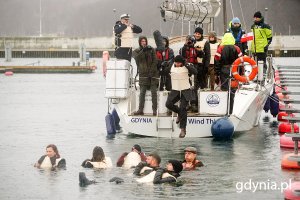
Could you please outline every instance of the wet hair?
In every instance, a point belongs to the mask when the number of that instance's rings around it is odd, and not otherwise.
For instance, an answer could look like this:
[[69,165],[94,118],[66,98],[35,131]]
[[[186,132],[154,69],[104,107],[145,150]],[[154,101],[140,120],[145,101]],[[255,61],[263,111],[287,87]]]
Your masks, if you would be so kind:
[[94,146],[93,152],[93,156],[91,160],[93,162],[99,162],[104,161],[105,157],[104,151],[103,150],[100,146],[96,146],[95,148]]
[[158,165],[159,165],[161,161],[161,157],[156,153],[152,153],[148,155],[152,157],[157,161]]
[[53,150],[56,154],[56,158],[60,158],[60,155],[58,151],[57,146],[53,144],[49,144],[46,148],[47,149],[48,148],[52,148]]

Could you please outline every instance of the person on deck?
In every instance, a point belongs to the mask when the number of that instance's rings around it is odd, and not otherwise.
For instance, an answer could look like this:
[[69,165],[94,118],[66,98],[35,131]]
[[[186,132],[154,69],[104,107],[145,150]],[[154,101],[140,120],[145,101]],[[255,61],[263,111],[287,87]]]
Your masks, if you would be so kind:
[[49,144],[46,148],[46,154],[42,156],[41,157],[34,165],[34,167],[45,169],[49,169],[54,170],[58,168],[65,168],[66,166],[66,162],[64,158],[61,158],[57,148],[56,145],[52,144]]
[[169,183],[176,182],[178,177],[180,176],[180,173],[183,169],[182,163],[180,161],[176,160],[169,160],[166,166],[166,168],[161,168],[157,169],[155,174],[153,182],[154,184]]
[[163,37],[163,42],[165,46],[165,50],[164,51],[158,50],[156,50],[156,55],[158,62],[157,66],[158,66],[159,73],[161,78],[160,79],[160,85],[159,90],[161,91],[165,90],[170,91],[171,89],[171,80],[170,75],[165,73],[165,68],[169,66],[173,62],[174,58],[174,51],[169,46],[169,41],[168,37],[164,36]]
[[219,45],[219,43],[217,39],[216,33],[214,32],[210,32],[208,38],[209,36],[210,52],[211,56],[210,63],[208,69],[208,79],[209,85],[208,85],[211,91],[212,90],[213,92],[215,85],[215,80],[216,76],[214,68],[215,68],[214,61],[214,57],[216,53],[217,49]]
[[122,154],[120,158],[118,159],[117,163],[117,167],[121,167],[128,168],[134,167],[142,161],[146,161],[146,156],[142,151],[140,145],[136,144],[132,147],[132,148],[130,153],[126,152]]
[[155,116],[157,113],[157,91],[159,80],[159,73],[157,67],[157,61],[155,51],[152,47],[148,45],[147,37],[143,36],[139,36],[139,48],[134,50],[133,55],[135,59],[137,65],[139,76],[140,95],[139,100],[139,107],[138,111],[135,112],[134,115],[143,115],[144,113],[143,111],[145,102],[145,98],[146,90],[151,90],[153,115]]
[[131,62],[132,52],[133,40],[133,36],[135,32],[137,34],[142,32],[142,30],[139,26],[129,23],[130,15],[126,14],[122,14],[120,17],[120,21],[117,21],[114,27],[115,40],[115,44],[116,48],[115,51],[115,55],[117,59],[125,59]]
[[266,60],[268,48],[272,41],[272,32],[271,28],[268,24],[264,23],[264,18],[261,13],[260,11],[259,11],[254,14],[254,23],[251,27],[254,36],[253,40],[251,44],[251,50],[253,54],[257,59],[257,61],[263,61],[264,63],[264,68],[263,70],[265,75],[267,69]]
[[184,151],[185,153],[185,159],[182,163],[183,169],[186,170],[193,170],[197,167],[201,167],[204,166],[202,162],[199,160],[197,160],[197,149],[194,147],[187,147],[187,149],[186,147]]
[[93,154],[92,159],[87,159],[83,161],[82,166],[82,167],[87,168],[111,168],[112,166],[112,162],[110,158],[106,156],[105,156],[104,152],[102,148],[98,146],[95,146],[93,150]]
[[245,34],[245,30],[242,29],[240,19],[236,17],[234,17],[231,21],[229,26],[230,26],[228,30],[226,31],[231,32],[235,39],[235,45],[238,46],[243,54],[247,53],[248,49],[247,42],[241,42],[241,39],[244,34]]
[[[179,135],[180,138],[184,138],[186,134],[187,116],[187,109],[188,102],[195,99],[192,92],[191,85],[188,77],[192,74],[196,75],[197,71],[194,67],[192,63],[186,63],[184,57],[177,55],[174,60],[174,64],[166,69],[167,72],[170,73],[172,82],[172,89],[167,99],[166,103],[166,107],[172,111],[178,114],[176,122],[177,124],[180,123],[180,127],[181,131]],[[175,105],[180,99],[180,106]]]
[[[215,70],[218,77],[221,82],[221,90],[224,91],[229,91],[231,77],[230,76],[231,66],[234,61],[239,57],[243,55],[238,46],[234,45],[235,44],[235,40],[232,34],[230,33],[225,33],[222,39],[222,40],[221,44],[217,50],[215,57]],[[229,114],[232,114],[234,102],[234,99],[236,90],[232,88],[230,95],[230,103]]]

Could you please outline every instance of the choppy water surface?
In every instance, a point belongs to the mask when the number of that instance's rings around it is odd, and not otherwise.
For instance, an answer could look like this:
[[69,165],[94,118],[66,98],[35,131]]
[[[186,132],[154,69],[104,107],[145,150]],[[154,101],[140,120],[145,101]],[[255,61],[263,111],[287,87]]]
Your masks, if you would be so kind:
[[[259,126],[250,131],[235,136],[234,140],[229,142],[215,142],[211,138],[175,139],[167,139],[128,137],[124,135],[118,135],[112,140],[107,140],[104,120],[107,110],[107,106],[104,91],[105,83],[98,69],[97,73],[89,74],[16,74],[10,78],[0,74],[0,177],[0,199],[168,199],[230,199],[282,199],[284,195],[278,190],[265,189],[253,192],[254,188],[241,188],[241,184],[245,184],[251,180],[255,183],[262,182],[266,184],[285,182],[300,177],[298,172],[283,171],[280,166],[281,155],[288,151],[279,149],[279,136],[276,128],[270,127],[270,121],[261,121]],[[178,186],[168,185],[136,184],[131,170],[127,171],[116,167],[106,170],[83,169],[80,165],[83,160],[91,157],[93,147],[97,145],[102,146],[106,154],[111,157],[115,164],[119,155],[125,151],[129,151],[132,145],[136,143],[140,144],[145,152],[149,153],[155,150],[161,155],[163,166],[168,159],[183,159],[183,149],[187,146],[195,146],[200,151],[199,156],[206,166],[193,172],[183,172],[179,182]],[[44,152],[46,145],[52,143],[56,144],[61,154],[67,161],[67,170],[51,172],[36,169],[32,166]],[[78,175],[80,171],[86,172],[88,178],[97,180],[98,184],[82,188],[78,184]],[[125,183],[118,185],[108,182],[114,176],[124,177]]]

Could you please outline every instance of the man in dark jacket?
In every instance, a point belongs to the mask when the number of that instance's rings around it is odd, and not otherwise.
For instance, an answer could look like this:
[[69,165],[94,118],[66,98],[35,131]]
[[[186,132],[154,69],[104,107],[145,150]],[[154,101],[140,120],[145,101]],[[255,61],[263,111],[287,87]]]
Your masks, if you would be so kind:
[[129,61],[130,63],[132,55],[133,34],[136,33],[140,33],[143,31],[142,30],[139,26],[129,23],[129,18],[131,17],[127,14],[124,14],[120,16],[120,21],[117,21],[114,27],[115,41],[116,48],[115,51],[115,55],[117,59],[125,59]]
[[143,115],[144,113],[143,111],[145,102],[145,98],[146,90],[151,90],[153,115],[157,115],[157,89],[159,81],[159,73],[157,67],[157,62],[155,50],[150,46],[148,44],[147,38],[144,36],[140,36],[139,39],[139,45],[140,47],[133,52],[133,56],[135,59],[137,65],[139,76],[140,95],[139,100],[139,107],[138,111],[135,112],[134,115]]
[[229,27],[228,32],[231,32],[235,39],[235,45],[239,47],[243,54],[245,54],[246,53],[248,48],[247,43],[248,42],[241,42],[241,38],[245,33],[245,32],[241,27],[241,23],[239,18],[236,17],[232,19],[230,23],[230,29]]
[[[235,44],[235,40],[232,34],[230,33],[225,33],[222,40],[221,44],[217,50],[217,52],[215,56],[215,62],[216,72],[217,76],[219,76],[221,83],[221,90],[224,91],[229,91],[231,77],[230,76],[231,66],[232,64],[237,58],[242,56],[242,54],[238,46],[234,45]],[[234,101],[235,94],[235,90],[233,89],[232,88],[230,95],[230,105],[229,114],[232,114]]]
[[264,63],[264,73],[265,73],[267,68],[266,61],[267,54],[268,48],[272,41],[272,32],[271,28],[268,24],[264,23],[264,19],[260,11],[259,11],[254,14],[254,23],[251,27],[254,36],[254,40],[252,42],[251,46],[251,50],[256,57],[258,62],[259,61],[263,61]]
[[[191,63],[185,63],[185,59],[180,55],[177,55],[174,60],[174,64],[167,69],[167,72],[169,72],[171,76],[172,85],[172,89],[169,95],[166,103],[166,107],[172,111],[178,114],[178,116],[176,122],[177,124],[180,123],[180,127],[181,131],[179,137],[181,138],[185,137],[186,133],[187,117],[187,112],[186,108],[189,101],[194,100],[195,97],[194,97],[191,89],[190,88],[191,86],[189,80],[189,76],[192,74],[197,74],[197,71]],[[180,100],[180,107],[174,104]]]
[[178,177],[180,176],[180,173],[183,169],[182,163],[180,161],[176,160],[169,160],[166,166],[166,168],[161,168],[157,169],[155,174],[153,182],[154,184],[169,183],[176,182]]
[[161,160],[160,156],[156,153],[150,153],[147,157],[146,162],[143,161],[138,164],[135,169],[133,173],[135,175],[139,176],[143,176],[148,174],[152,172],[152,171],[156,171],[159,167]]
[[165,46],[165,50],[164,51],[158,50],[156,50],[156,55],[158,62],[158,68],[160,75],[160,86],[159,90],[161,91],[166,90],[170,91],[171,89],[171,80],[170,75],[165,73],[165,68],[172,64],[174,59],[174,51],[169,46],[169,41],[168,37],[164,36],[163,37],[163,42]]

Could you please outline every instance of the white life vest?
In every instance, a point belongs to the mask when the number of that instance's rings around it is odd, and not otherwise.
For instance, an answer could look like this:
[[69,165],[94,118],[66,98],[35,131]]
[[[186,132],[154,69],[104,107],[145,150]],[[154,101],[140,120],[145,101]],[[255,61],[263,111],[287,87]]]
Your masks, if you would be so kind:
[[132,47],[133,45],[133,37],[134,37],[132,28],[129,26],[127,26],[127,28],[121,32],[121,47]]
[[55,165],[53,166],[52,164],[49,156],[46,156],[40,166],[40,168],[45,169],[52,169],[50,168],[55,167],[57,166],[59,162],[62,158],[60,158],[56,159]]
[[172,90],[176,90],[178,91],[185,90],[190,88],[189,77],[188,73],[189,73],[187,68],[185,66],[181,67],[175,67],[175,64],[173,64],[170,71],[172,86]]
[[136,167],[141,161],[141,156],[136,152],[133,151],[129,153],[124,159],[124,164],[121,166],[124,168],[129,169],[133,167]]
[[[204,39],[200,41],[196,41],[196,44],[195,42],[194,47],[197,49],[195,50],[199,50],[199,49],[203,51],[204,51],[204,47],[207,40],[205,39]],[[203,58],[201,58],[197,57],[197,62],[199,63],[203,63]]]
[[213,43],[215,44],[210,43],[210,51],[211,55],[210,64],[214,64],[214,58],[218,48],[219,43]]
[[92,164],[94,168],[100,168],[98,169],[102,168],[100,169],[104,168],[102,169],[107,168],[111,168],[112,166],[112,162],[110,158],[109,157],[105,157],[105,159],[103,161],[99,162],[95,162],[87,161]]
[[[138,178],[136,181],[140,183],[151,183],[152,181],[152,184],[155,176],[156,171],[154,171],[150,173],[149,174],[141,178]],[[177,179],[175,177],[170,174],[166,172],[167,173],[163,173],[162,178],[173,177],[176,181]]]

